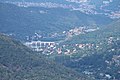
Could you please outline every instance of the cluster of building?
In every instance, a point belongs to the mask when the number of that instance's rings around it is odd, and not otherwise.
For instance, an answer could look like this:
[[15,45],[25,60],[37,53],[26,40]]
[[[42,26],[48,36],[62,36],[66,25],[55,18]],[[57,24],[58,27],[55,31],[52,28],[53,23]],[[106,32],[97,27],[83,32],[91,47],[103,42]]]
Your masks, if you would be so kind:
[[[64,45],[63,43],[63,45],[59,45],[60,42],[61,44],[61,41],[55,42],[40,41],[38,40],[34,41],[36,40],[31,40],[33,41],[27,42],[26,41],[25,45],[32,49],[34,51],[41,52],[48,55],[51,54],[64,54],[69,55],[75,53],[80,49],[83,49],[88,48],[89,49],[95,45],[93,44],[89,44],[91,43],[85,44],[73,44],[69,45],[69,44]],[[76,35],[78,35],[83,34],[87,32],[91,32],[96,30],[98,29],[88,29],[84,27],[79,27],[77,28],[78,27],[71,29],[67,31],[63,31],[61,35],[64,35],[62,34],[66,35],[65,38],[65,40],[70,38]],[[37,34],[38,36],[35,37],[39,37],[39,35]]]
[[68,55],[75,54],[79,51],[81,50],[92,49],[94,47],[99,47],[94,44],[88,43],[85,44],[74,44],[62,45],[62,47],[58,48],[57,52],[58,50],[58,54],[63,54]]
[[108,44],[112,44],[115,40],[116,41],[120,40],[120,38],[110,37],[109,37],[107,41],[108,41]]
[[[105,44],[101,42],[97,44],[91,43],[83,43],[69,44],[60,44],[57,42],[53,42],[39,41],[32,41],[30,42],[26,42],[25,45],[32,49],[34,51],[35,51],[45,54],[45,55],[58,54],[60,55],[61,54],[69,55],[78,53],[80,51],[84,51],[82,52],[87,51],[88,51],[91,50],[89,51],[94,50],[100,50],[104,47],[101,47]],[[119,40],[120,40],[119,38],[110,37],[106,40],[108,45],[112,44],[114,41]],[[73,30],[72,31],[76,30],[74,31],[77,31],[80,29],[75,29]],[[115,49],[111,49],[113,50],[110,50],[110,52],[113,51],[115,51]]]
[[120,11],[114,11],[116,12],[111,12],[111,14],[109,16],[110,18],[115,19],[119,19],[120,17]]
[[69,2],[81,3],[89,1],[90,0],[65,0]]
[[85,27],[78,27],[80,28],[75,28],[68,31],[66,34],[68,37],[73,35],[77,35],[82,34],[85,32]]
[[76,53],[76,51],[80,49],[89,48],[89,49],[93,47],[95,45],[93,44],[77,44],[65,45],[59,46],[59,44],[55,42],[50,42],[36,41],[32,41],[30,42],[26,42],[25,45],[30,48],[34,51],[41,52],[48,55],[49,54],[56,54],[54,53],[60,54],[64,54],[69,55],[75,53]]
[[33,50],[33,51],[42,52],[46,51],[48,48],[48,50],[52,50],[56,48],[56,43],[54,42],[50,42],[36,41],[30,41],[32,42],[27,42],[24,44]]
[[114,1],[112,0],[103,0],[103,4],[108,4]]
[[98,30],[99,30],[99,28],[95,28],[91,29],[93,28],[89,29],[85,27],[76,27],[68,31],[66,31],[66,33],[67,37],[71,37],[75,35],[86,34],[84,33],[92,32]]
[[44,2],[38,3],[32,2],[28,2],[22,1],[24,2],[18,2],[6,1],[6,3],[8,3],[16,5],[20,7],[39,7],[52,8],[72,8],[74,6],[63,4],[61,4],[49,2]]

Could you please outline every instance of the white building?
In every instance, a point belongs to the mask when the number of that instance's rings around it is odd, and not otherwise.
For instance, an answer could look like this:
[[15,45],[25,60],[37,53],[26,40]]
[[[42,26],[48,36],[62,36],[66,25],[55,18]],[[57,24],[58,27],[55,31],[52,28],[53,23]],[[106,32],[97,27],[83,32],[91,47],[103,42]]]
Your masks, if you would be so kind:
[[30,42],[26,42],[25,45],[30,48],[31,48],[35,51],[41,51],[42,48],[46,48],[51,47],[52,48],[57,44],[54,42],[50,42],[38,41],[32,41]]

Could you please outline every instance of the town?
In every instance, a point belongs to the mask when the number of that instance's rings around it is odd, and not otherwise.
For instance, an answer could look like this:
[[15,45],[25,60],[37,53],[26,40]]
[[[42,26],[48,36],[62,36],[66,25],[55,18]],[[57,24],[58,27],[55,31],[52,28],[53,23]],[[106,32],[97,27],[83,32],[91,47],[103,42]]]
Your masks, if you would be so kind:
[[[78,44],[80,43],[76,44],[62,44],[62,45],[60,44],[68,40],[74,36],[75,36],[79,35],[84,34],[98,30],[99,30],[99,28],[95,28],[91,29],[84,27],[76,27],[67,31],[63,31],[62,34],[57,33],[55,34],[61,35],[65,35],[65,36],[64,40],[56,41],[44,41],[36,40],[35,42],[35,39],[24,43],[24,45],[25,45],[30,48],[34,51],[40,52],[47,55],[54,54],[64,54],[68,55],[72,54],[77,53],[78,50],[81,49],[89,48],[89,49],[95,46],[94,45],[94,44],[87,43],[85,44],[82,43]],[[38,35],[34,36],[36,38],[42,36],[40,35],[36,33],[34,33]],[[97,45],[96,47],[98,47]]]
[[[56,54],[60,55],[64,54],[65,55],[69,55],[76,54],[82,51],[84,52],[85,51],[98,50],[102,50],[104,43],[101,42],[97,44],[91,43],[85,43],[71,44],[67,44],[59,45],[59,43],[57,42],[50,42],[36,41],[32,41],[30,42],[26,42],[25,45],[32,49],[34,51],[36,51],[46,55],[52,55]],[[119,38],[115,39],[114,37],[110,37],[105,41],[107,41],[107,45],[113,44],[111,43],[115,40],[120,40]],[[92,55],[90,54],[86,54],[82,55],[83,57],[88,55]],[[110,51],[110,52],[115,50],[113,49],[111,50]]]

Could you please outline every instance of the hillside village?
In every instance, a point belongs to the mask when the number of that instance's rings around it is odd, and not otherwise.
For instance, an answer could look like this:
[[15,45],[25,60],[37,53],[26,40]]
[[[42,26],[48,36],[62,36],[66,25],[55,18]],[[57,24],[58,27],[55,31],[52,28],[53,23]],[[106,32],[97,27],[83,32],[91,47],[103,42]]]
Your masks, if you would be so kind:
[[[85,56],[91,55],[93,53],[89,54],[89,51],[93,51],[94,53],[94,50],[98,51],[102,50],[104,45],[109,45],[113,43],[114,41],[119,40],[120,40],[119,38],[112,37],[112,36],[107,38],[106,41],[106,43],[102,42],[98,42],[97,44],[95,43],[74,43],[68,44],[63,42],[70,40],[70,39],[75,36],[88,34],[90,33],[98,30],[99,32],[99,28],[92,28],[94,29],[83,27],[76,27],[67,31],[63,31],[62,33],[56,33],[51,36],[52,37],[60,37],[60,35],[65,36],[64,39],[65,40],[55,41],[40,41],[39,39],[35,41],[35,40],[36,39],[23,43],[34,51],[41,52],[43,54],[48,55],[52,55],[56,54],[61,55],[63,54],[68,55],[72,55],[76,54],[80,52],[83,53],[88,51],[88,54],[86,54],[80,55],[84,57]],[[42,36],[36,33],[38,35],[34,35],[34,39],[35,38]],[[114,51],[114,49],[111,49],[111,51]]]
[[[48,55],[53,54],[57,54],[55,53],[59,54],[63,54],[68,55],[73,54],[77,52],[77,49],[83,49],[88,48],[90,49],[96,45],[94,44],[89,43],[83,44],[84,43],[78,44],[80,43],[76,44],[62,44],[61,46],[61,43],[70,39],[74,36],[80,35],[82,34],[86,34],[94,31],[99,30],[99,28],[95,28],[91,29],[83,27],[76,27],[73,29],[71,29],[67,31],[63,31],[62,34],[56,33],[58,36],[59,38],[59,35],[65,35],[65,36],[64,40],[56,41],[43,41],[35,40],[37,41],[32,40],[30,41],[29,39],[29,42],[25,42],[24,44],[29,47],[34,51],[41,52],[44,54]],[[42,35],[40,35],[36,33],[37,35],[34,36],[34,38],[40,37]],[[53,36],[54,35],[56,37],[54,34],[53,33],[52,38]],[[96,47],[98,47],[97,45]]]

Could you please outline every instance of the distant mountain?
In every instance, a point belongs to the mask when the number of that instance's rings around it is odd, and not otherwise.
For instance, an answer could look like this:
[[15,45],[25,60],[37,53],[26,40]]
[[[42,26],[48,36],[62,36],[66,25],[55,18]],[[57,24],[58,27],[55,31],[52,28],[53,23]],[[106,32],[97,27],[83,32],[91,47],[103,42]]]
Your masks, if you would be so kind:
[[8,37],[2,34],[0,34],[0,80],[88,80],[86,76],[86,79],[85,76],[79,74],[72,70],[60,65],[53,62],[49,60],[49,61],[42,56],[38,55],[37,53],[33,52],[29,49],[23,45],[19,42]]
[[[23,2],[24,4],[24,2],[28,2],[37,3],[35,2],[40,3],[50,3],[51,7],[52,5],[57,6],[64,5],[68,8],[73,10],[76,11],[76,10],[84,13],[90,15],[88,14],[99,15],[103,15],[113,19],[119,19],[120,17],[120,11],[119,13],[120,9],[119,8],[120,4],[119,0],[98,0],[100,1],[92,0],[19,0],[19,2]],[[3,2],[9,1],[10,2],[18,2],[17,0],[3,0]]]
[[58,7],[59,8],[51,8],[37,7],[31,6],[33,7],[19,7],[15,5],[6,3],[1,3],[0,6],[0,32],[4,32],[5,33],[11,34],[11,33],[16,35],[16,37],[22,39],[35,33],[36,32],[38,32],[42,34],[47,34],[51,33],[60,32],[66,30],[68,30],[72,28],[77,27],[84,25],[102,25],[110,23],[112,20],[110,18],[100,15],[94,16],[96,15],[89,15],[82,13],[78,11],[71,11],[71,10]]

